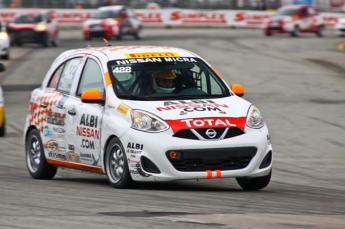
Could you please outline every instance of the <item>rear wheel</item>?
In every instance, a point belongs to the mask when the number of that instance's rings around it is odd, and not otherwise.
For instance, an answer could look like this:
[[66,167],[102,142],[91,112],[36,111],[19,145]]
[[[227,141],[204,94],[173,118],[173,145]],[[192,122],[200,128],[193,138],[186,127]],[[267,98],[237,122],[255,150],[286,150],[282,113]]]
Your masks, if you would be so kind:
[[121,143],[119,139],[118,138],[114,138],[112,139],[111,139],[106,149],[105,163],[106,173],[109,181],[111,185],[115,188],[127,188],[131,187],[134,183],[134,182],[131,177],[125,152]]
[[44,153],[44,151],[43,144],[41,139],[40,134],[37,129],[32,129],[29,134],[27,138],[25,143],[26,155],[26,161],[29,172],[31,176],[35,179],[52,179],[55,175],[57,171],[57,167],[49,165],[46,160]]
[[265,176],[261,177],[249,178],[236,178],[237,181],[240,186],[245,190],[259,190],[265,188],[270,182],[272,173],[272,169],[269,174]]

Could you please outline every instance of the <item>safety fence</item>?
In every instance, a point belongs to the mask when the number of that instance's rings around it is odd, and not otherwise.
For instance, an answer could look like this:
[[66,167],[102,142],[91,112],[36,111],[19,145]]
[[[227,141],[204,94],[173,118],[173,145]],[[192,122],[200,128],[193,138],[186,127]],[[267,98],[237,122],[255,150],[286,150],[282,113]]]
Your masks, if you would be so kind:
[[[250,27],[261,28],[274,12],[264,11],[234,10],[199,10],[177,9],[157,9],[153,10],[147,9],[136,9],[136,15],[143,25],[147,27],[172,27],[176,26],[211,27]],[[92,15],[96,11],[93,9],[46,9],[51,17],[56,20],[60,27],[68,28],[69,27],[81,27],[83,22]],[[331,28],[335,26],[339,19],[345,17],[345,14],[341,13],[325,13],[321,13],[325,26]],[[15,15],[19,12],[27,9],[0,9],[0,18],[6,23],[11,22]]]

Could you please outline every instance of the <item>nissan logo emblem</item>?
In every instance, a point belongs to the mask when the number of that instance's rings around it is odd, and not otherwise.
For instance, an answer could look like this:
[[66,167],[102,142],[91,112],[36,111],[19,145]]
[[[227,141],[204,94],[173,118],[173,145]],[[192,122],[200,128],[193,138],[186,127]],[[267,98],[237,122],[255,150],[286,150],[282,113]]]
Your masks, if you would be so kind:
[[209,138],[213,138],[216,137],[217,133],[214,129],[207,129],[206,134]]

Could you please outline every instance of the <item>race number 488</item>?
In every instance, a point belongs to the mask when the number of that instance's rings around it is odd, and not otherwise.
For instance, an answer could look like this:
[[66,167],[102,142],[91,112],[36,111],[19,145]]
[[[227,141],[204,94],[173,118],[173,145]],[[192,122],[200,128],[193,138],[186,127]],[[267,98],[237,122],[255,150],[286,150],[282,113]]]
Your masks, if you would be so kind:
[[112,71],[115,73],[130,73],[131,71],[131,67],[117,67]]

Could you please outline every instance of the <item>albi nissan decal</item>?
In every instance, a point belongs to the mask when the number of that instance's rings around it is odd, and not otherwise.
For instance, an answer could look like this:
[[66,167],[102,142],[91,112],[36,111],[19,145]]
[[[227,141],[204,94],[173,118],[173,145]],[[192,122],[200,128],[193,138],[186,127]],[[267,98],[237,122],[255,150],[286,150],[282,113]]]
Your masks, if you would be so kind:
[[[98,117],[98,116],[91,115],[87,114],[83,114],[81,118],[80,123],[81,126],[77,126],[77,135],[89,138],[99,139],[99,130],[95,129],[96,127],[97,129]],[[87,127],[84,127],[85,126]]]
[[216,118],[196,118],[192,119],[172,120],[165,120],[170,126],[172,129],[174,133],[182,129],[207,128],[227,128],[236,127],[240,128],[244,130],[246,119],[246,117],[240,117],[236,118],[232,117],[218,117]]

